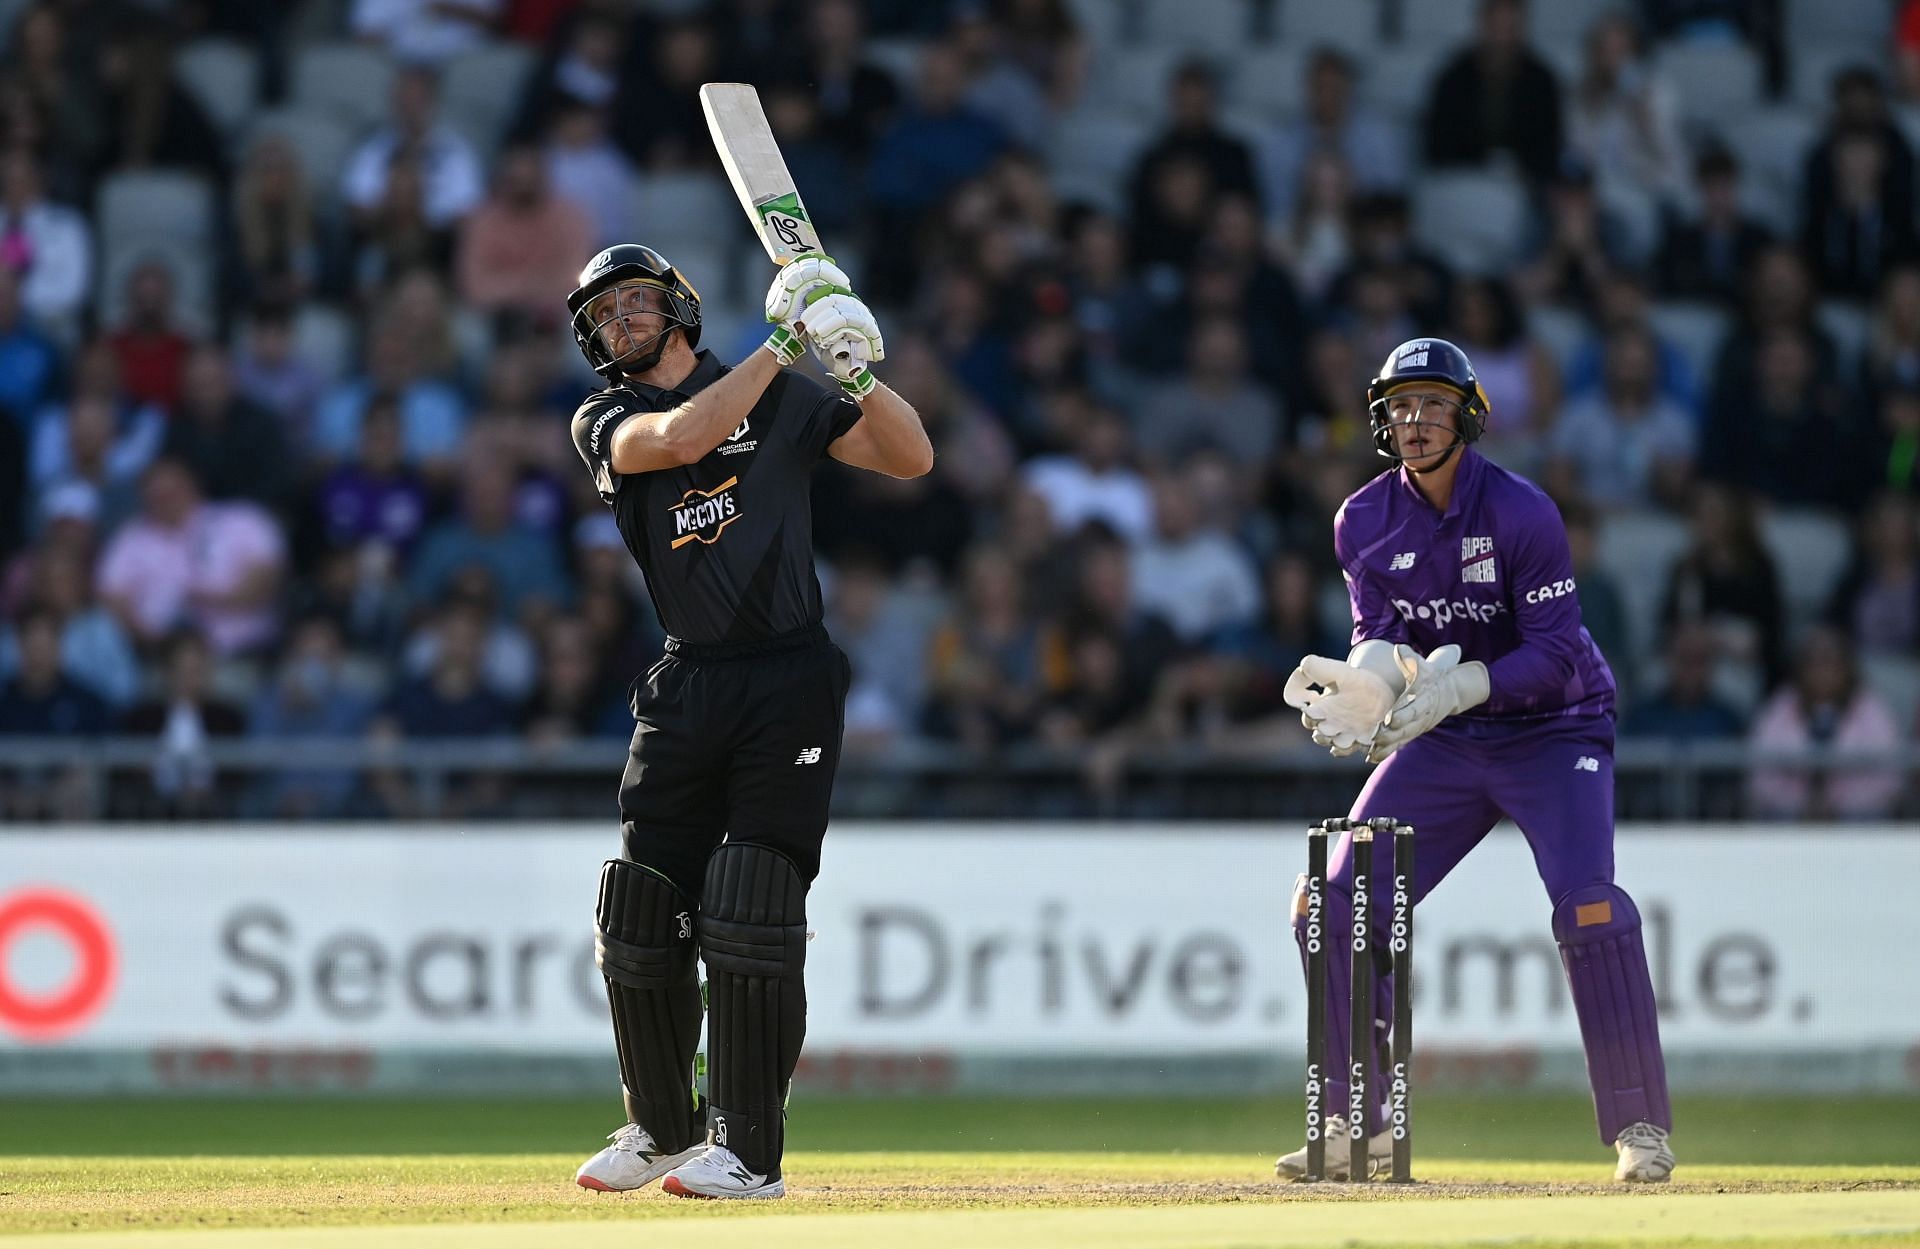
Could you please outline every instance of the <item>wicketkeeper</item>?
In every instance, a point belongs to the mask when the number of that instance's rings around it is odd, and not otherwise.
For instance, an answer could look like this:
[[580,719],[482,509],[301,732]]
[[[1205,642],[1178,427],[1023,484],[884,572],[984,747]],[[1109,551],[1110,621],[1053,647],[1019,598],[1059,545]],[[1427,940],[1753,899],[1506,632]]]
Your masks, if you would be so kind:
[[[1440,339],[1417,339],[1398,346],[1367,390],[1372,434],[1378,453],[1399,463],[1348,498],[1335,518],[1335,549],[1348,583],[1354,620],[1353,650],[1345,659],[1309,655],[1292,675],[1285,694],[1318,742],[1340,756],[1362,751],[1376,767],[1350,811],[1355,821],[1387,815],[1417,825],[1420,845],[1413,885],[1416,906],[1504,816],[1526,835],[1552,906],[1552,921],[1580,1025],[1601,1139],[1616,1148],[1619,1181],[1667,1181],[1676,1162],[1668,1141],[1672,1121],[1653,995],[1636,906],[1614,880],[1614,682],[1606,663],[1582,624],[1566,534],[1555,503],[1532,483],[1487,461],[1471,446],[1484,432],[1491,405],[1463,351]],[[1360,1043],[1372,1065],[1390,1019],[1391,977],[1377,976],[1374,1037],[1349,1038],[1350,949],[1334,940],[1330,949],[1330,1105],[1347,1104],[1350,1042]],[[1327,930],[1349,928],[1353,880],[1350,836],[1335,847],[1329,865]],[[1375,1161],[1390,1157],[1391,1143],[1376,1100],[1366,1129]],[[1390,859],[1382,856],[1372,896],[1391,897]],[[1281,1174],[1304,1173],[1305,1149],[1278,1159]],[[1336,1140],[1348,1131],[1344,1115],[1329,1115],[1327,1131]],[[1345,1175],[1346,1151],[1331,1150],[1328,1171]],[[1295,934],[1303,935],[1304,898],[1295,894]]]

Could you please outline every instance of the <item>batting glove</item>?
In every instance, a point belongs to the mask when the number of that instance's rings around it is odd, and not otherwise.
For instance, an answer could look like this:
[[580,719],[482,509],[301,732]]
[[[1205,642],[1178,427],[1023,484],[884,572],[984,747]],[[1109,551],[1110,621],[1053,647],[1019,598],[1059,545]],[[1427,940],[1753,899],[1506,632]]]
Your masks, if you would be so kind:
[[806,350],[803,327],[809,307],[819,300],[837,293],[850,294],[849,278],[828,256],[807,256],[782,267],[776,275],[765,299],[765,319],[776,327],[765,344],[783,366],[791,366]]
[[883,338],[873,313],[863,302],[849,293],[833,293],[818,300],[808,307],[805,319],[805,333],[817,357],[849,395],[860,398],[870,393],[877,383],[870,366],[885,358]]

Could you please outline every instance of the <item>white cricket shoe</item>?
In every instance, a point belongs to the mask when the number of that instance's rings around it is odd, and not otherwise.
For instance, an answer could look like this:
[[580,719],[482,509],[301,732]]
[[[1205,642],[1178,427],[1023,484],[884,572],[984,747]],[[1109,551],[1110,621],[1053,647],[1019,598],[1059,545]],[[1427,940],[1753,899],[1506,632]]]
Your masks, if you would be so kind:
[[630,1122],[609,1136],[610,1143],[583,1164],[576,1173],[576,1183],[581,1187],[604,1192],[630,1191],[644,1187],[675,1168],[697,1157],[706,1147],[704,1139],[683,1152],[661,1153],[648,1131]]
[[1642,1121],[1631,1124],[1621,1131],[1615,1143],[1618,1156],[1615,1180],[1627,1183],[1663,1183],[1668,1181],[1677,1161],[1670,1146],[1668,1131],[1650,1123]]
[[[1330,1115],[1326,1121],[1326,1179],[1346,1180],[1350,1173],[1350,1144],[1346,1119],[1340,1115]],[[1390,1162],[1392,1154],[1391,1130],[1384,1130],[1372,1136],[1368,1143],[1369,1174],[1376,1172]],[[1300,1149],[1279,1158],[1275,1165],[1276,1175],[1283,1178],[1298,1179],[1305,1175],[1307,1167],[1307,1148],[1303,1145]]]
[[662,1182],[663,1191],[681,1197],[731,1199],[776,1199],[784,1197],[784,1178],[770,1178],[753,1172],[731,1149],[714,1144],[699,1155],[673,1170]]

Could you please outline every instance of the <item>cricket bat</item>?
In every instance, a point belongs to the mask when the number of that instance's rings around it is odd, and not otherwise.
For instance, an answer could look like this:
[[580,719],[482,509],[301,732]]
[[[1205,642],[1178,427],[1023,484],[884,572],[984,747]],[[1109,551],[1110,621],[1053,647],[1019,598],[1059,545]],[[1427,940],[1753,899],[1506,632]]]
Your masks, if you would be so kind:
[[773,136],[755,87],[742,83],[705,83],[700,89],[700,99],[714,144],[738,199],[774,264],[783,266],[800,257],[822,253],[820,242]]

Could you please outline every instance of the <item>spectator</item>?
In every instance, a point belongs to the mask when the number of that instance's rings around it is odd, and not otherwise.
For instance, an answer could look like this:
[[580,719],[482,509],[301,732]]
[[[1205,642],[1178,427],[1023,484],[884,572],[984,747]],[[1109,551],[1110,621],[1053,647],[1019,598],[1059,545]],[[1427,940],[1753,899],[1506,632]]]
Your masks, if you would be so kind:
[[389,199],[389,179],[399,168],[417,175],[421,213],[426,225],[437,232],[451,228],[479,202],[483,191],[482,169],[470,143],[439,117],[439,76],[433,68],[418,63],[403,65],[395,74],[390,99],[390,120],[361,143],[349,157],[341,192],[362,227],[378,215]]
[[891,126],[901,105],[901,92],[892,75],[872,62],[865,53],[865,8],[858,0],[814,0],[806,6],[807,31],[806,60],[794,69],[795,78],[815,88],[823,132],[840,144],[849,161],[863,162],[869,150]]
[[1477,41],[1454,56],[1433,81],[1423,119],[1426,162],[1433,167],[1484,166],[1499,156],[1511,160],[1532,183],[1544,183],[1557,169],[1561,156],[1562,124],[1559,88],[1553,70],[1528,47],[1525,0],[1480,0]]
[[1741,715],[1714,691],[1721,644],[1713,629],[1702,623],[1676,625],[1667,635],[1665,654],[1665,683],[1660,689],[1644,697],[1634,699],[1622,727],[1623,736],[1659,739],[1668,742],[1727,740],[1745,735],[1746,727]]
[[853,551],[836,563],[825,618],[830,633],[849,657],[853,678],[847,698],[848,747],[874,751],[916,734],[923,711],[927,681],[930,622],[912,608],[890,582],[887,568],[875,555]]
[[241,397],[274,413],[284,436],[297,454],[304,455],[313,444],[315,411],[326,386],[320,370],[296,350],[297,331],[292,312],[284,307],[268,304],[253,307],[232,359],[234,385]]
[[1214,72],[1201,61],[1188,60],[1176,68],[1168,84],[1167,126],[1137,159],[1129,183],[1135,261],[1143,264],[1166,263],[1183,270],[1190,262],[1204,227],[1205,208],[1219,195],[1234,194],[1260,196],[1251,151],[1245,143],[1222,128],[1218,118],[1218,86]]
[[[34,552],[29,581],[24,590],[28,611],[50,611],[59,621],[62,668],[68,673],[84,674],[84,684],[101,698],[113,713],[131,706],[139,692],[143,674],[124,630],[114,616],[99,604],[91,583],[90,551],[49,542]],[[0,632],[0,674],[19,670],[21,641],[16,629]]]
[[1852,65],[1833,76],[1832,105],[1825,134],[1807,156],[1804,164],[1802,220],[1811,231],[1820,222],[1821,237],[1809,237],[1823,252],[1835,241],[1823,236],[1833,219],[1854,216],[1865,222],[1882,222],[1910,239],[1915,206],[1915,165],[1912,149],[1890,112],[1878,72],[1864,65]]
[[[1916,259],[1913,194],[1909,183],[1889,183],[1885,175],[1892,156],[1891,142],[1884,131],[1864,129],[1843,130],[1823,145],[1830,161],[1806,207],[1802,246],[1812,261],[1817,285],[1828,295],[1855,300],[1865,300],[1875,292],[1884,269]],[[1907,163],[1909,181],[1913,173],[1910,157]]]
[[1053,102],[1046,81],[1003,50],[1004,28],[984,9],[961,10],[947,33],[961,59],[967,83],[964,99],[970,109],[994,121],[1017,147],[1032,152],[1043,151],[1053,118]]
[[1077,24],[1071,0],[989,0],[988,11],[995,25],[998,54],[1002,62],[1021,71],[1042,90],[1049,111],[1057,115],[1070,109],[1080,97],[1091,51]]
[[1643,328],[1620,327],[1608,335],[1602,388],[1571,399],[1551,435],[1552,481],[1572,480],[1584,497],[1604,507],[1677,506],[1685,496],[1696,451],[1696,427],[1690,413],[1658,390],[1656,347],[1652,335]]
[[484,313],[516,312],[535,325],[555,323],[583,258],[589,251],[594,229],[589,219],[573,202],[554,196],[547,185],[540,149],[529,143],[515,143],[504,149],[498,157],[491,194],[460,226],[456,266],[461,297]]
[[1275,208],[1296,204],[1305,165],[1317,153],[1327,153],[1340,157],[1359,193],[1403,190],[1407,180],[1407,158],[1400,130],[1354,102],[1355,65],[1346,53],[1325,45],[1311,52],[1305,82],[1306,109],[1303,115],[1277,127],[1259,149],[1259,171],[1264,201]]
[[1749,500],[1745,494],[1705,483],[1694,491],[1689,547],[1669,571],[1659,620],[1667,631],[1696,622],[1713,627],[1721,656],[1759,672],[1768,686],[1776,680],[1783,662],[1784,608],[1776,565],[1760,539]]
[[610,117],[614,136],[635,163],[646,171],[700,170],[719,174],[720,169],[698,96],[699,86],[715,79],[719,54],[712,26],[698,15],[660,20],[641,48],[645,56],[638,70],[645,89],[629,97],[625,92]]
[[92,227],[80,213],[45,198],[41,168],[33,154],[16,150],[0,155],[0,264],[14,273],[20,282],[20,298],[25,310],[58,338],[69,341],[76,333],[82,307],[91,291],[93,255]]
[[1136,605],[1167,620],[1184,645],[1195,645],[1212,633],[1251,622],[1259,613],[1261,596],[1257,570],[1245,551],[1209,523],[1210,514],[1184,477],[1167,472],[1154,481],[1155,535],[1134,552],[1132,578]]
[[564,607],[570,599],[570,587],[553,546],[514,518],[514,480],[510,469],[495,462],[479,461],[464,468],[461,482],[459,515],[431,527],[410,560],[407,587],[416,604],[438,603],[451,582],[464,568],[484,568],[499,597],[499,606],[508,617],[518,619],[531,609]]
[[5,60],[6,77],[21,94],[20,104],[31,112],[41,133],[34,151],[38,157],[58,163],[58,175],[52,180],[77,202],[86,202],[109,136],[109,108],[99,77],[99,46],[71,31],[65,5],[36,2],[18,14]]
[[212,690],[212,651],[200,635],[189,628],[171,634],[164,646],[165,676],[159,696],[137,705],[127,715],[121,728],[126,735],[154,739],[158,751],[147,777],[149,791],[141,797],[142,815],[173,819],[205,819],[231,815],[237,778],[218,772],[207,750],[214,739],[240,736],[246,728],[243,712]]
[[1063,684],[1071,662],[1071,639],[1095,633],[1114,639],[1120,648],[1126,703],[1143,707],[1152,699],[1156,684],[1181,651],[1180,642],[1164,616],[1142,606],[1135,588],[1133,563],[1129,548],[1113,531],[1095,523],[1081,530],[1068,550],[1074,562],[1068,584],[1072,589],[1047,632],[1046,667],[1053,689]]
[[103,157],[114,172],[158,168],[192,171],[216,186],[226,181],[225,144],[196,98],[181,85],[175,71],[171,35],[163,18],[133,11],[122,15],[101,52],[98,75],[109,117],[108,142]]
[[369,210],[355,213],[350,226],[345,265],[339,284],[364,307],[371,305],[405,274],[420,268],[445,277],[451,270],[455,237],[454,225],[436,225],[427,212],[419,161],[415,155],[401,150],[394,154],[378,199]]
[[1187,368],[1181,379],[1162,384],[1145,395],[1136,425],[1135,443],[1151,463],[1168,464],[1202,448],[1214,448],[1245,464],[1257,464],[1270,456],[1281,441],[1283,416],[1274,397],[1250,375],[1250,349],[1241,325],[1217,315],[1193,325],[1188,335]]
[[168,261],[156,257],[137,264],[128,277],[125,289],[125,318],[106,340],[119,360],[121,387],[131,399],[171,412],[179,406],[183,374],[194,341],[177,326],[175,272]]
[[[75,679],[63,664],[61,619],[50,609],[38,608],[29,611],[17,622],[18,667],[0,686],[0,737],[73,738],[95,737],[107,731],[110,721],[108,708],[95,691]],[[77,765],[51,765],[8,769],[0,779],[0,809],[13,821],[83,818],[89,805],[87,778]]]
[[[1810,631],[1799,649],[1790,684],[1778,692],[1760,712],[1749,737],[1750,746],[1761,752],[1823,747],[1840,754],[1889,752],[1901,744],[1898,724],[1880,696],[1862,682],[1853,650],[1840,632],[1820,626]],[[1749,775],[1749,795],[1755,814],[1765,818],[1821,821],[1879,819],[1892,815],[1903,783],[1898,767],[1794,767],[1766,761]]]
[[1582,502],[1560,501],[1559,508],[1566,529],[1582,624],[1606,658],[1624,702],[1631,703],[1638,663],[1628,626],[1624,595],[1620,584],[1598,560],[1599,531],[1597,514]]
[[1309,154],[1303,161],[1298,182],[1298,196],[1279,231],[1279,251],[1310,300],[1321,300],[1352,259],[1349,227],[1352,216],[1352,169],[1338,152],[1321,150]]
[[1480,449],[1515,470],[1525,470],[1533,455],[1530,449],[1545,431],[1551,417],[1550,404],[1537,403],[1536,396],[1550,397],[1556,388],[1552,356],[1527,336],[1523,313],[1510,285],[1497,277],[1467,277],[1454,285],[1449,339],[1466,351],[1483,388],[1493,398],[1498,415]]
[[353,0],[349,21],[349,32],[357,39],[385,47],[399,62],[441,64],[457,56],[485,46],[504,6],[501,0]]
[[[368,732],[376,743],[404,739],[490,738],[510,735],[517,721],[514,709],[486,686],[482,665],[487,629],[486,613],[478,606],[462,600],[440,610],[436,626],[437,652],[429,672],[401,683],[378,712]],[[439,814],[473,815],[497,811],[506,790],[497,772],[458,773],[448,777],[447,792],[441,797]],[[403,816],[420,811],[416,794],[398,773],[380,768],[371,777],[373,788],[388,814]]]
[[1307,328],[1300,295],[1291,276],[1276,261],[1268,248],[1257,204],[1249,196],[1223,196],[1213,207],[1201,253],[1189,278],[1180,324],[1188,324],[1213,313],[1235,316],[1253,345],[1259,346],[1252,369],[1264,382],[1285,394],[1297,390],[1302,353],[1297,345]]
[[368,329],[366,372],[337,384],[323,397],[315,416],[314,450],[324,462],[351,456],[359,444],[361,424],[376,395],[391,395],[397,404],[405,459],[425,471],[437,473],[449,468],[459,449],[466,411],[460,395],[451,386],[423,372],[429,362],[418,359],[390,315],[381,318]]
[[186,362],[180,406],[169,428],[164,452],[189,464],[210,498],[217,500],[246,499],[270,509],[287,509],[298,465],[290,455],[286,437],[275,415],[236,393],[231,366],[225,349],[214,342],[198,346]]
[[1667,298],[1709,300],[1730,306],[1736,305],[1755,259],[1771,241],[1771,232],[1747,215],[1741,206],[1740,166],[1730,150],[1717,144],[1708,146],[1694,162],[1694,195],[1699,207],[1698,219],[1690,221],[1669,213],[1654,269],[1658,291]]
[[1839,377],[1838,350],[1818,320],[1813,282],[1804,258],[1790,244],[1775,243],[1756,254],[1746,281],[1739,319],[1719,349],[1710,391],[1710,403],[1718,405],[1724,395],[1751,394],[1761,386],[1758,367],[1762,341],[1776,331],[1789,331],[1805,340],[1814,351],[1815,375],[1823,379]]
[[1131,543],[1144,542],[1152,530],[1153,496],[1143,477],[1130,465],[1132,438],[1127,424],[1117,413],[1084,395],[1064,394],[1055,398],[1055,409],[1074,413],[1059,424],[1058,434],[1073,448],[1070,454],[1039,456],[1023,465],[1023,480],[1047,505],[1055,532],[1072,535],[1090,520],[1100,522]]
[[1830,624],[1847,634],[1858,651],[1867,655],[1915,656],[1920,653],[1920,511],[1911,495],[1889,492],[1878,494],[1859,522],[1857,543],[1850,568],[1836,588],[1826,616]]
[[1012,562],[993,547],[977,546],[965,558],[961,591],[952,614],[935,629],[929,641],[928,697],[923,728],[930,736],[979,749],[993,749],[1026,739],[1033,732],[1046,679],[1039,626],[1026,607]]
[[181,460],[162,456],[148,468],[142,482],[140,514],[117,531],[102,554],[96,581],[103,600],[141,647],[158,646],[184,626],[192,626],[191,642],[225,657],[252,651],[270,642],[277,628],[276,602],[285,565],[285,540],[271,516],[254,504],[243,502],[206,503],[192,469]]
[[1262,609],[1259,618],[1226,626],[1207,637],[1200,662],[1188,661],[1169,670],[1174,679],[1162,682],[1161,701],[1180,695],[1197,705],[1184,718],[1212,730],[1214,744],[1225,744],[1224,728],[1285,713],[1282,690],[1289,674],[1307,654],[1331,654],[1348,647],[1345,633],[1330,633],[1321,616],[1318,578],[1313,563],[1303,553],[1288,551],[1271,556],[1264,569]]
[[[295,742],[356,737],[364,731],[374,708],[371,693],[350,671],[339,625],[327,616],[308,616],[291,627],[285,652],[270,679],[264,683],[249,716],[248,736],[257,739]],[[259,797],[270,817],[277,819],[335,818],[348,814],[359,776],[350,768],[289,767],[262,775]]]
[[1594,170],[1603,190],[1632,191],[1659,203],[1676,203],[1684,193],[1686,150],[1680,135],[1675,94],[1663,75],[1648,60],[1646,47],[1636,22],[1623,12],[1602,15],[1587,31],[1583,70],[1571,94],[1567,138],[1568,149]]
[[41,330],[23,308],[20,278],[14,270],[0,263],[0,410],[10,417],[19,437],[23,442],[34,418],[50,397],[57,382],[61,363],[60,349]]
[[[558,94],[546,116],[544,154],[547,178],[554,195],[589,215],[592,225],[595,247],[605,247],[624,240],[632,234],[633,195],[640,176],[628,156],[611,140],[605,103],[564,91]],[[813,183],[809,181],[809,195],[813,196]]]
[[57,493],[77,486],[92,497],[92,517],[104,531],[115,529],[130,512],[132,488],[157,451],[164,426],[149,408],[129,428],[118,428],[112,402],[98,394],[76,394],[63,411],[44,413],[36,433],[30,461],[36,502],[35,517],[47,516]]
[[292,305],[313,292],[321,276],[321,242],[301,157],[293,142],[284,135],[267,133],[249,145],[228,200],[233,229],[226,234],[226,286],[230,303]]
[[1607,342],[1614,330],[1627,330],[1648,335],[1656,354],[1657,386],[1661,394],[1679,404],[1697,424],[1702,422],[1706,408],[1703,383],[1687,354],[1656,329],[1646,280],[1636,272],[1622,269],[1610,272],[1601,285],[1590,313],[1596,331],[1583,340],[1566,366],[1566,392],[1571,395],[1600,388],[1603,382]]
[[1863,458],[1862,484],[1866,489],[1875,490],[1883,488],[1898,491],[1911,496],[1920,495],[1920,388],[1896,387],[1884,392],[1878,404],[1878,423],[1868,438]]
[[629,738],[634,722],[618,686],[610,683],[600,668],[587,625],[576,617],[560,617],[548,622],[540,643],[540,672],[525,718],[525,734],[535,743],[554,744],[596,737]]
[[1354,203],[1349,242],[1355,260],[1327,294],[1326,303],[1337,309],[1353,303],[1353,288],[1360,278],[1371,273],[1386,273],[1395,284],[1415,319],[1424,326],[1439,323],[1445,316],[1450,299],[1452,276],[1446,263],[1414,237],[1410,202],[1404,193],[1384,192],[1361,197]]
[[1781,329],[1761,338],[1756,363],[1758,375],[1755,391],[1717,394],[1703,442],[1702,473],[1752,491],[1778,504],[1821,506],[1849,512],[1858,510],[1858,450],[1867,432],[1856,422],[1850,396],[1837,382],[1817,374],[1815,348],[1805,335]]
[[[1614,273],[1631,265],[1627,242],[1616,220],[1603,209],[1595,190],[1591,169],[1572,161],[1561,169],[1549,189],[1547,221],[1530,251],[1530,258],[1516,275],[1515,284],[1528,301],[1552,303],[1571,309],[1591,308]],[[1487,0],[1496,5],[1503,0]]]
[[762,93],[770,126],[796,186],[806,186],[806,209],[822,236],[839,237],[856,226],[860,175],[835,137],[824,132],[817,96],[798,83],[775,84]]

